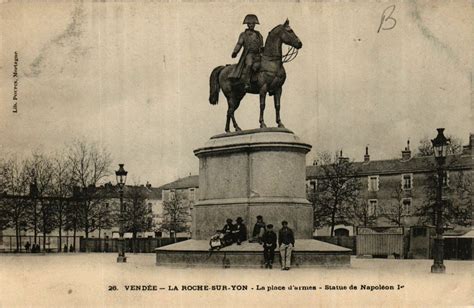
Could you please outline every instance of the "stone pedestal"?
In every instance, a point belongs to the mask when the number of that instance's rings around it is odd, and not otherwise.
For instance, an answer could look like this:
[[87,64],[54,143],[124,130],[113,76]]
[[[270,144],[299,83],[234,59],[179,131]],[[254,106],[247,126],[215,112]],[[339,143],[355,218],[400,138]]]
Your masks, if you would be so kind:
[[199,201],[195,203],[193,213],[192,237],[197,240],[208,240],[218,229],[222,229],[227,218],[235,219],[240,216],[251,233],[257,215],[263,215],[265,223],[274,225],[277,232],[280,227],[282,220],[286,220],[294,231],[297,239],[312,239],[313,225],[312,205],[306,200],[305,181],[305,157],[312,147],[308,144],[304,143],[292,132],[286,129],[270,128],[251,130],[214,136],[201,148],[194,151],[200,162],[199,177]]
[[[263,266],[262,245],[245,241],[240,245],[233,244],[216,251],[209,251],[209,239],[216,231],[222,229],[228,217],[235,221],[238,216],[243,218],[250,236],[257,215],[262,215],[266,223],[275,225],[274,229],[277,233],[281,226],[281,221],[286,220],[295,233],[296,241],[292,256],[292,266],[301,267],[330,266],[349,266],[351,250],[312,239],[313,223],[312,205],[306,200],[305,177],[305,157],[312,147],[302,142],[290,131],[285,129],[271,128],[231,133],[214,136],[201,148],[194,151],[200,162],[199,181],[200,200],[195,203],[193,211],[192,239],[156,249],[156,266],[187,266],[258,267]],[[276,256],[275,267],[278,261]]]

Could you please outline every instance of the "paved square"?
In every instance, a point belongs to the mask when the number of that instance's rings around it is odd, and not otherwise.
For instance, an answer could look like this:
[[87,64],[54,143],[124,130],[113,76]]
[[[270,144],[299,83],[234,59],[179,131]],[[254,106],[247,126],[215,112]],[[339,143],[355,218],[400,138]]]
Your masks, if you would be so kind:
[[439,306],[468,305],[474,303],[474,261],[446,261],[447,273],[443,275],[429,274],[432,260],[352,259],[352,268],[333,268],[293,269],[289,271],[258,269],[182,268],[155,267],[155,254],[128,254],[128,264],[115,263],[116,254],[99,254],[0,255],[0,307],[30,306],[41,307],[62,307],[74,305],[81,307],[139,306],[150,305],[164,307],[202,307],[206,306],[233,307],[255,304],[262,306],[272,303],[272,307],[293,306],[393,306]]

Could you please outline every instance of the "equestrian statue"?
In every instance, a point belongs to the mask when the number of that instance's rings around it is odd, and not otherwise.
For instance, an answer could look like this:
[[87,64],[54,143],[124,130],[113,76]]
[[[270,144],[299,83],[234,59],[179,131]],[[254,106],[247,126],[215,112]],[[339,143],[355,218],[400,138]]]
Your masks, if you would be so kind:
[[[229,132],[230,119],[236,131],[241,130],[236,121],[234,114],[246,93],[259,94],[260,98],[260,115],[259,120],[260,128],[265,128],[264,117],[265,101],[267,93],[274,98],[274,102],[276,113],[276,122],[279,128],[285,127],[280,118],[280,100],[282,92],[282,87],[286,78],[286,74],[283,64],[294,59],[303,44],[290,27],[288,18],[283,24],[277,26],[270,31],[263,47],[263,36],[255,29],[255,25],[260,23],[256,15],[250,14],[245,17],[243,22],[248,28],[240,34],[238,41],[232,53],[234,59],[243,47],[242,53],[238,63],[233,65],[217,66],[210,75],[210,104],[214,105],[218,103],[219,93],[221,89],[227,99],[228,105],[225,132]],[[290,49],[284,56],[281,49],[283,44],[289,45]]]

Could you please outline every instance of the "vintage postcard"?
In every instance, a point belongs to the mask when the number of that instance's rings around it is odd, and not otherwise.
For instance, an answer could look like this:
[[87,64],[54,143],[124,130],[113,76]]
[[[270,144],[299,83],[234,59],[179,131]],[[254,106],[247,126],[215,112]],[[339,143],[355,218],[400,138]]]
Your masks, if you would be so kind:
[[234,307],[256,305],[279,307],[380,307],[472,306],[474,302],[473,155],[473,2],[468,0],[436,1],[108,1],[4,1],[0,1],[0,307]]

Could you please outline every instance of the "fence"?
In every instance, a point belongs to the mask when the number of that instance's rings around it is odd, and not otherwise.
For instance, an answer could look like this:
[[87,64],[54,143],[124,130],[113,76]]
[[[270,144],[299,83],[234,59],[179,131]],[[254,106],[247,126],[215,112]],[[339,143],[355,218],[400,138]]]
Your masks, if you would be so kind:
[[474,260],[474,238],[450,237],[444,239],[444,255],[445,259],[458,260]]
[[329,243],[347,248],[351,249],[352,250],[352,254],[356,254],[356,237],[354,236],[332,236],[334,237],[328,236],[315,236],[314,239],[317,240]]
[[[61,236],[61,245],[60,243],[59,236],[45,236],[45,242],[43,237],[40,233],[36,239],[36,244],[39,244],[40,250],[42,252],[63,252],[65,244],[69,252],[73,246],[78,250],[80,243],[80,237],[76,236],[74,246],[74,236]],[[34,235],[22,235],[19,239],[19,248],[17,251],[17,239],[15,235],[0,235],[0,252],[27,252],[27,243],[30,243],[29,251],[31,251],[31,247],[34,243]]]
[[[133,252],[133,251],[141,253],[154,253],[155,248],[186,240],[190,238],[186,237],[170,238],[156,238],[151,237],[147,238],[136,238],[135,241],[131,238],[124,238],[125,251],[129,252]],[[118,243],[119,239],[115,238],[108,238],[104,239],[94,238],[84,239],[86,238],[81,238],[80,243],[80,252],[118,252]]]
[[404,231],[403,227],[357,227],[357,255],[387,256],[392,255],[404,258]]

